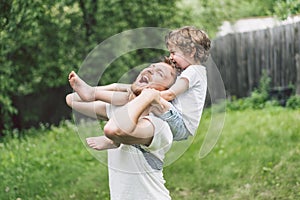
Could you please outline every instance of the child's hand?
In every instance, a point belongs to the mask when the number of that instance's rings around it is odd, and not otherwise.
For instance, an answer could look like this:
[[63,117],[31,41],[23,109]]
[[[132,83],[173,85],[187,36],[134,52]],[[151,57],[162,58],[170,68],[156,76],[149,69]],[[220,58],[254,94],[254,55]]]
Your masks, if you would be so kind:
[[151,105],[151,106],[149,111],[153,113],[154,115],[159,116],[163,114],[164,112],[165,114],[165,109],[163,108],[161,104],[155,104]]
[[153,89],[144,89],[142,92],[145,97],[146,98],[150,98],[152,101],[151,106],[149,111],[158,116],[161,115],[166,112],[166,108],[164,106],[162,102],[163,100],[161,96],[160,95],[160,91]]
[[147,88],[148,89],[143,89],[142,94],[143,94],[145,98],[147,98],[151,99],[152,103],[151,101],[151,105],[158,105],[156,104],[160,105],[161,104],[160,101],[160,92],[158,90]]

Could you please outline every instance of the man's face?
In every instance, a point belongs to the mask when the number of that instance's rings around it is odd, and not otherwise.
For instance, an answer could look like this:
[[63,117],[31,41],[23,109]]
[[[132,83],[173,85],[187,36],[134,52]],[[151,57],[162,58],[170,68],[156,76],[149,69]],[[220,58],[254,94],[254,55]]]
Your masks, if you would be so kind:
[[141,71],[139,75],[136,79],[134,83],[132,85],[132,91],[137,95],[145,88],[152,88],[160,91],[168,89],[174,82],[174,81],[176,77],[176,72],[174,68],[167,64],[162,62],[158,63],[156,63],[152,64],[148,67]]

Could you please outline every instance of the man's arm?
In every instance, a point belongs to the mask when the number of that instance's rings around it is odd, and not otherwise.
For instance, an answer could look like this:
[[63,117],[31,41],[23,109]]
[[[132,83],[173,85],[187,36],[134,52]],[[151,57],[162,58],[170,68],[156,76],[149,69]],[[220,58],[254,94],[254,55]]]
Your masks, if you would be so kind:
[[131,101],[127,104],[115,110],[109,121],[107,123],[104,128],[105,135],[116,143],[131,144],[141,144],[148,145],[151,143],[154,133],[154,127],[150,121],[144,118],[139,118],[146,112],[148,115],[148,109],[151,104],[159,99],[159,92],[155,90],[150,89],[146,89],[137,97]]
[[98,100],[103,101],[110,104],[119,106],[120,105],[125,105],[129,100],[129,93],[128,91],[130,90],[131,84],[114,83],[112,84],[101,86],[96,86],[94,92],[94,100]]
[[96,89],[99,90],[117,91],[122,92],[126,92],[130,89],[131,85],[131,84],[116,83],[112,83],[112,84],[101,86],[96,86]]
[[101,90],[97,90],[96,88],[95,93],[95,100],[99,100],[104,102],[109,103],[113,105],[120,106],[120,105],[124,105],[129,102],[129,97],[130,93],[129,92],[117,91]]

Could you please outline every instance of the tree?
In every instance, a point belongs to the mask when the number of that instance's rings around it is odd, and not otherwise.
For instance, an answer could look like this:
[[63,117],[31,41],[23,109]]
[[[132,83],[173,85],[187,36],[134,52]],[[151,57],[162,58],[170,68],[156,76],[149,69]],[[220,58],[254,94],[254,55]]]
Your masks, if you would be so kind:
[[[85,57],[89,51],[102,41],[109,37],[122,31],[134,28],[147,26],[175,28],[185,19],[178,15],[180,13],[172,1],[167,1],[155,0],[151,1],[143,0],[130,1],[114,0],[92,0],[88,1],[78,0],[49,0],[41,1],[29,0],[25,1],[9,0],[3,0],[0,4],[0,43],[1,47],[0,58],[0,78],[1,82],[0,87],[0,110],[1,114],[0,121],[0,131],[4,129],[10,129],[13,125],[13,115],[17,114],[18,110],[14,105],[13,96],[21,96],[38,92],[67,84],[66,76],[72,70],[77,70]],[[103,83],[116,80],[109,77],[117,77],[130,66],[133,66],[148,55],[139,51],[123,56],[125,57],[114,64],[118,67],[112,68],[107,79]]]
[[281,19],[286,19],[286,18],[300,13],[300,1],[298,0],[278,0],[276,1],[275,2],[274,9],[270,12],[272,13],[276,16],[280,18]]
[[252,17],[269,16],[275,16],[281,19],[285,19],[290,16],[295,15],[300,13],[300,0],[263,0],[265,1],[257,0],[242,0],[238,1],[230,0],[192,0],[190,1],[182,1],[180,6],[192,15],[193,22],[192,23],[207,30],[211,37],[214,37],[216,32],[218,31],[218,27],[222,24],[223,21],[228,21],[233,22],[239,19],[244,18]]

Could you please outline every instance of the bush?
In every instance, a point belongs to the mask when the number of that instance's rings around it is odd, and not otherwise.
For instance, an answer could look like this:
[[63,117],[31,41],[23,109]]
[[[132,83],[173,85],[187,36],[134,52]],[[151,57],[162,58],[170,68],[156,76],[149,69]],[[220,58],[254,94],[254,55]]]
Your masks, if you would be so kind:
[[280,105],[278,101],[278,100],[270,98],[269,94],[270,90],[270,84],[271,80],[269,76],[267,74],[264,70],[261,78],[259,82],[259,86],[251,93],[250,97],[243,98],[239,99],[233,98],[229,103],[228,101],[227,108],[230,110],[235,110],[254,109],[262,109],[266,107],[273,106],[278,106]]
[[293,109],[299,109],[300,107],[300,96],[298,95],[293,95],[295,96],[291,96],[288,100],[286,104],[286,107]]

